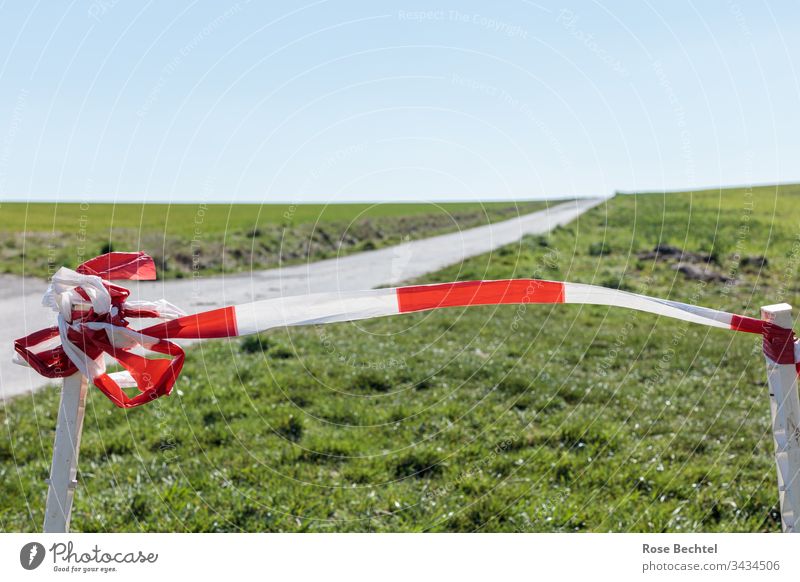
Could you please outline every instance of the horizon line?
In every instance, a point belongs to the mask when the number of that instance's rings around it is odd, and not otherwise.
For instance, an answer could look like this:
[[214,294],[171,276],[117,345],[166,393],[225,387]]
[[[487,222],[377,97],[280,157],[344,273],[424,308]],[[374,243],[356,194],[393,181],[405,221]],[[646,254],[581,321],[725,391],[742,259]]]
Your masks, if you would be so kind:
[[319,200],[297,201],[286,199],[265,202],[257,200],[237,199],[226,201],[216,201],[210,202],[198,199],[190,200],[174,200],[163,198],[112,201],[80,198],[54,199],[33,200],[22,198],[0,198],[0,204],[7,203],[47,204],[60,203],[69,204],[92,203],[123,205],[130,204],[193,204],[204,203],[212,205],[231,204],[285,205],[356,204],[410,204],[429,203],[448,204],[471,203],[513,203],[539,201],[563,201],[596,198],[612,198],[617,195],[641,195],[694,193],[730,190],[793,186],[800,185],[800,181],[773,182],[706,186],[699,186],[692,188],[615,190],[608,194],[557,195],[552,197],[510,198],[485,199],[463,198],[450,199],[436,198],[371,200],[351,199],[332,201]]

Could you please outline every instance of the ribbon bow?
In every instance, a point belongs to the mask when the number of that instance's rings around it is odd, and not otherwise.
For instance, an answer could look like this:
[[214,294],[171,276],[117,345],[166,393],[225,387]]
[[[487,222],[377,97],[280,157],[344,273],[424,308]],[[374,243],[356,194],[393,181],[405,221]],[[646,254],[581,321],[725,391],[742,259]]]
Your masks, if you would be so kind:
[[[155,302],[129,301],[129,290],[109,282],[113,279],[154,280],[157,275],[152,258],[145,254],[112,252],[83,263],[74,271],[63,267],[57,271],[42,301],[58,313],[57,326],[42,330],[15,341],[16,361],[30,366],[47,378],[60,378],[79,372],[89,378],[117,406],[127,408],[136,407],[170,393],[184,363],[185,351],[169,340],[220,338],[251,334],[273,328],[349,321],[450,307],[478,305],[571,303],[621,307],[707,326],[762,335],[765,356],[778,364],[795,364],[800,372],[800,345],[793,331],[765,321],[699,306],[585,284],[527,279],[472,281],[275,298],[188,315],[164,300]],[[164,322],[139,330],[129,328],[129,318],[161,318]],[[125,369],[120,372],[106,373],[105,355],[112,357]],[[168,358],[147,358],[131,352],[136,347]],[[131,398],[122,389],[137,387],[140,393]]]
[[[177,345],[163,338],[130,329],[128,319],[133,318],[157,318],[173,320],[186,314],[165,300],[154,302],[130,301],[128,289],[108,282],[112,280],[156,280],[156,271],[153,259],[144,253],[111,252],[87,261],[73,270],[62,267],[53,276],[42,303],[58,313],[56,326],[44,329],[15,341],[16,361],[30,366],[43,376],[50,378],[66,377],[79,372],[91,380],[117,406],[127,408],[135,407],[170,393],[184,362],[185,352]],[[126,371],[111,373],[106,372],[105,353],[116,360]],[[169,359],[151,359],[129,352],[136,347],[152,352],[169,356]],[[122,389],[136,386],[140,393],[131,398]]]

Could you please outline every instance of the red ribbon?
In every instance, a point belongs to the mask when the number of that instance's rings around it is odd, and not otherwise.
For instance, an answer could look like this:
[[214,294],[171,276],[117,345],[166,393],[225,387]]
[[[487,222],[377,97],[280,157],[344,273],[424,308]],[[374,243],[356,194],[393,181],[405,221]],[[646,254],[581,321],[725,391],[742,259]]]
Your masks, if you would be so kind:
[[[169,356],[169,359],[149,359],[112,346],[104,329],[93,330],[82,324],[97,322],[124,328],[129,328],[128,318],[159,318],[159,312],[146,309],[127,307],[125,302],[130,291],[107,281],[111,279],[136,280],[156,280],[156,271],[153,259],[143,252],[133,253],[111,252],[92,259],[80,265],[75,271],[81,274],[99,276],[111,298],[112,308],[108,314],[98,314],[92,309],[85,311],[72,311],[72,322],[78,324],[79,331],[69,328],[67,338],[90,358],[95,359],[105,354],[109,355],[131,374],[139,391],[136,396],[130,398],[109,374],[101,374],[91,380],[115,405],[124,408],[132,408],[169,394],[183,366],[185,354],[179,346],[162,338],[154,337],[154,342],[146,346],[149,351]],[[51,378],[67,377],[78,372],[78,368],[67,355],[62,345],[38,351],[33,349],[43,342],[59,337],[59,327],[51,327],[36,332],[15,341],[15,350],[31,367],[44,377]],[[89,299],[87,292],[78,286],[77,291],[85,299]]]

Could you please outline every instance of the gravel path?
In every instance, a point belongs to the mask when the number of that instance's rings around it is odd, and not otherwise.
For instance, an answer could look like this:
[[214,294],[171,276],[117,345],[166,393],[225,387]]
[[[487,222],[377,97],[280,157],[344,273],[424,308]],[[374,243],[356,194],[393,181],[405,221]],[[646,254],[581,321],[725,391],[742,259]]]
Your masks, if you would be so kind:
[[[567,224],[589,209],[601,203],[604,199],[585,199],[559,204],[547,209],[505,221],[353,255],[283,268],[211,278],[196,278],[151,282],[129,282],[132,298],[149,299],[166,298],[189,313],[235,304],[281,296],[324,291],[365,289],[401,283],[519,240],[525,235],[546,233],[557,226]],[[41,306],[41,298],[47,284],[40,279],[3,275],[0,279],[0,375],[0,400],[33,391],[52,382],[33,373],[30,369],[12,363],[13,340],[54,323],[55,314]]]

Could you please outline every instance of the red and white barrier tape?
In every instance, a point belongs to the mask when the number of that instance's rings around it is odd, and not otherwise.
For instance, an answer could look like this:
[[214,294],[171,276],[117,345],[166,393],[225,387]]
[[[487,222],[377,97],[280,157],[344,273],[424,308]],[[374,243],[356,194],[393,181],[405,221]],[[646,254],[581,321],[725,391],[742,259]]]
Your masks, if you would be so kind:
[[[170,393],[184,362],[184,351],[170,340],[222,338],[247,335],[278,327],[343,322],[450,307],[478,305],[567,303],[613,306],[641,311],[703,325],[763,335],[765,356],[780,364],[800,363],[800,347],[792,331],[761,320],[707,308],[591,285],[529,279],[460,282],[337,293],[323,293],[266,300],[188,315],[166,302],[128,302],[129,290],[107,282],[111,279],[155,280],[155,267],[151,258],[143,253],[108,253],[80,265],[75,272],[62,267],[54,276],[42,303],[58,312],[58,325],[14,341],[19,363],[28,364],[45,377],[54,378],[69,376],[79,371],[86,376],[119,407],[135,407]],[[128,318],[162,318],[165,322],[139,330],[129,328]],[[108,354],[125,368],[125,372],[107,373],[103,354]],[[152,359],[130,353],[136,346],[171,357]],[[135,386],[139,389],[139,394],[131,398],[122,389]]]

